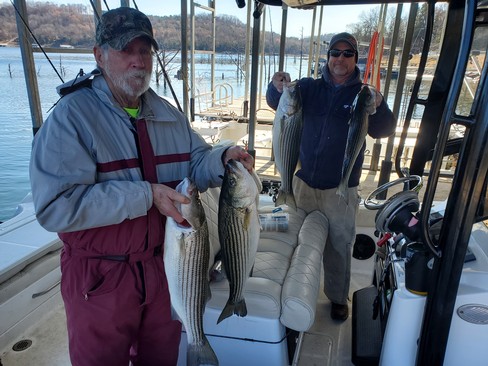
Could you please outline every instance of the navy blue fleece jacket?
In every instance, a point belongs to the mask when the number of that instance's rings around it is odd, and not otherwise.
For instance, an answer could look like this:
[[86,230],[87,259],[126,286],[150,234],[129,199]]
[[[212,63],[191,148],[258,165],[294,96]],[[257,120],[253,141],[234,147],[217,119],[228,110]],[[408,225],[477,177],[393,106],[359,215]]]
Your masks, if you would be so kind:
[[[351,114],[352,104],[362,85],[359,70],[356,66],[355,72],[345,84],[335,87],[331,80],[327,65],[323,68],[322,77],[318,79],[308,78],[301,78],[298,83],[301,92],[303,107],[303,128],[300,152],[300,159],[301,167],[295,174],[312,188],[321,189],[330,189],[338,186],[341,178],[342,167],[348,132],[348,124]],[[374,114],[369,116],[369,123],[368,134],[373,138],[382,138],[387,137],[394,133],[396,125],[396,119],[384,99]],[[364,157],[365,143],[355,164],[348,183],[349,187],[354,187],[359,185]],[[281,95],[271,82],[268,86],[266,96],[268,105],[276,111]]]

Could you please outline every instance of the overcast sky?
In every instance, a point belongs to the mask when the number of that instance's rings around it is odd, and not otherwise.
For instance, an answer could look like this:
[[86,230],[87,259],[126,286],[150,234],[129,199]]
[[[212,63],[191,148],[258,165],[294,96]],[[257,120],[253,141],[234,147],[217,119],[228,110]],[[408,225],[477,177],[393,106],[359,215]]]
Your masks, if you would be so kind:
[[[360,14],[363,12],[369,13],[370,9],[381,6],[379,5],[363,5],[337,6],[324,6],[321,33],[337,33],[346,30],[347,25],[357,22]],[[310,36],[313,16],[313,10],[303,10],[288,8],[287,35],[292,36],[300,37],[302,30],[305,37]],[[177,0],[136,0],[136,4],[141,11],[149,15],[175,15],[180,14],[181,8],[181,2]],[[235,0],[216,0],[216,12],[217,16],[223,14],[236,16],[245,24],[247,19],[247,7],[242,9],[238,8]],[[277,33],[281,33],[281,27],[282,11],[281,7],[275,6],[266,6],[266,31],[272,30]],[[48,0],[53,3],[60,4],[74,3],[87,5],[91,9],[90,0]],[[114,0],[106,0],[107,4],[111,9],[120,6],[120,1]],[[316,13],[316,29],[318,29],[318,25],[320,13],[319,6]],[[199,0],[200,4],[207,5],[209,1],[203,0]],[[246,4],[255,2],[246,0]],[[102,0],[102,9],[106,8]],[[134,6],[131,0],[130,5]],[[197,14],[203,11],[199,10]]]

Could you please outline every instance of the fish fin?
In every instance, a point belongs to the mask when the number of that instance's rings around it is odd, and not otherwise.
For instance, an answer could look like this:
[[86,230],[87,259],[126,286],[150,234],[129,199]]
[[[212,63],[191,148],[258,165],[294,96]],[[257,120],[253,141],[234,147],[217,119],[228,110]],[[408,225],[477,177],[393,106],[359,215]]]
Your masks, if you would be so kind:
[[207,281],[205,288],[205,304],[207,304],[210,300],[212,296],[211,293],[210,283],[208,282]]
[[178,314],[176,310],[175,310],[172,305],[171,310],[171,319],[174,320],[178,321],[183,322],[181,318]]
[[275,203],[276,208],[277,207],[285,204],[294,209],[297,210],[297,207],[295,199],[293,194],[291,193],[286,193],[283,191],[279,190],[278,193]]
[[260,193],[263,189],[262,183],[258,175],[257,174],[256,170],[253,168],[250,174],[251,174],[252,177],[254,181],[255,182],[258,189],[258,193]]
[[188,345],[187,354],[187,365],[193,366],[204,365],[211,365],[218,366],[219,362],[217,357],[214,351],[205,337],[203,344],[199,345],[195,344]]
[[345,202],[347,206],[348,204],[347,186],[345,182],[341,181],[336,191],[337,196],[338,194]]
[[242,299],[242,300],[236,303],[231,303],[228,301],[217,321],[217,325],[218,324],[223,320],[235,314],[241,317],[245,317],[247,314],[247,307],[245,301],[245,299]]
[[247,208],[245,210],[244,216],[244,220],[243,227],[244,225],[244,230],[247,230],[249,228],[251,215],[251,210]]

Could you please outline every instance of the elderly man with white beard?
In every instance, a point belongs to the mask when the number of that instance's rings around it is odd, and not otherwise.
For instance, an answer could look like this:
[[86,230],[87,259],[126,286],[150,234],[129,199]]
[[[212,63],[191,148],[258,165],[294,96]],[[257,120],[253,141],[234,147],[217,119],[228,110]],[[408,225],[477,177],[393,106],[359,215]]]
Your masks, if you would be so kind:
[[230,159],[239,160],[251,171],[253,158],[238,146],[211,147],[191,128],[187,119],[169,103],[161,98],[149,87],[153,64],[153,54],[158,48],[149,19],[136,9],[122,7],[104,13],[97,26],[94,52],[98,69],[89,76],[68,84],[61,99],[36,135],[33,144],[30,168],[32,191],[38,221],[47,230],[57,232],[64,244],[61,255],[61,289],[66,311],[71,363],[76,366],[137,365],[176,365],[181,329],[180,323],[171,319],[171,308],[162,254],[166,216],[172,217],[178,222],[184,221],[174,205],[188,202],[187,198],[173,190],[186,176],[192,179],[201,191],[220,185],[225,163]]

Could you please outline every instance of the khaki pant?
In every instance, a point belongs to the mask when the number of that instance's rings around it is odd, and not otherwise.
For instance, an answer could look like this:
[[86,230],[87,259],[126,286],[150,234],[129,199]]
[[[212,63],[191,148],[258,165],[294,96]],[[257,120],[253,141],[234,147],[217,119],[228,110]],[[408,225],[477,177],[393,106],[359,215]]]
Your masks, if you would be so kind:
[[304,210],[308,213],[313,211],[318,210],[325,214],[328,220],[328,235],[323,255],[324,275],[324,292],[331,302],[342,304],[347,304],[350,281],[351,263],[351,254],[352,246],[355,240],[355,225],[359,204],[359,197],[357,191],[357,187],[348,188],[347,192],[349,204],[336,194],[336,188],[323,190],[311,188],[299,178],[295,176],[293,182],[293,190],[297,206]]

